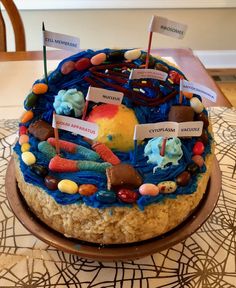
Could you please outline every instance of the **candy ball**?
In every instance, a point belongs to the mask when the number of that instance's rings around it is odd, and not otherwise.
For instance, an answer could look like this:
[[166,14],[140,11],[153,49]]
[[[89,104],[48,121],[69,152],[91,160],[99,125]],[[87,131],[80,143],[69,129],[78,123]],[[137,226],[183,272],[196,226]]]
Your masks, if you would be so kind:
[[18,141],[20,145],[25,144],[23,143],[28,143],[29,141],[29,136],[25,134],[24,134],[19,137],[19,141]]
[[193,154],[196,155],[200,155],[204,152],[205,148],[203,143],[201,141],[197,141],[194,145],[193,150]]
[[21,146],[21,151],[22,153],[30,150],[31,145],[28,143],[23,143]]
[[28,166],[32,165],[36,162],[36,158],[34,154],[32,152],[26,151],[27,152],[23,152],[21,156],[22,159],[24,163]]

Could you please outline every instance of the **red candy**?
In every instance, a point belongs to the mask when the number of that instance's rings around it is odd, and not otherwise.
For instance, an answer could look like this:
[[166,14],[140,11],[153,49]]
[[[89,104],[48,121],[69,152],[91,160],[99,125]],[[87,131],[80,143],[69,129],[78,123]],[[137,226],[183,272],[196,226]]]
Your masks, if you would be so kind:
[[68,61],[64,63],[63,64],[61,68],[61,73],[64,75],[66,75],[73,71],[75,68],[75,63],[72,61]]
[[26,134],[28,134],[28,130],[26,126],[20,126],[19,129],[19,136]]
[[194,146],[193,149],[193,154],[196,155],[200,155],[204,152],[205,148],[203,143],[201,141],[197,141]]
[[49,167],[50,170],[56,172],[75,172],[79,170],[77,167],[77,161],[73,160],[71,160],[59,157],[60,156],[55,156],[50,160]]
[[184,79],[184,77],[174,70],[172,70],[169,72],[169,76],[172,81],[176,84],[180,84],[180,79]]
[[88,58],[82,58],[78,60],[75,64],[75,68],[76,70],[81,71],[88,69],[91,65],[90,59]]
[[121,162],[119,158],[113,153],[111,149],[106,146],[105,144],[101,143],[96,143],[92,145],[92,149],[95,150],[104,161],[107,162],[111,163],[112,165],[116,165],[120,163]]
[[136,202],[137,198],[138,198],[138,194],[135,192],[131,190],[127,189],[120,189],[117,194],[118,198],[123,202],[128,203],[132,203]]
[[[74,154],[72,153],[76,153],[77,145],[71,142],[63,140],[59,140],[59,145],[60,149],[61,149],[68,152]],[[51,145],[55,147],[56,147],[56,139],[52,137],[51,137],[47,139],[47,142]]]

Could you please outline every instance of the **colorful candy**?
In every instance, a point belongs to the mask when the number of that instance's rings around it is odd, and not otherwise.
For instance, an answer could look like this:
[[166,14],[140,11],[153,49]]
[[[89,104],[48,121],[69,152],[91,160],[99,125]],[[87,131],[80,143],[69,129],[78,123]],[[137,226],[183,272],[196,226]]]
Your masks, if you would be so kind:
[[30,166],[31,170],[36,174],[39,176],[44,178],[48,173],[48,169],[45,167],[41,165],[34,164]]
[[32,165],[36,162],[36,158],[34,154],[32,152],[26,151],[27,152],[23,152],[21,155],[22,161],[28,166]]
[[36,94],[32,93],[28,94],[28,95],[25,100],[24,105],[27,110],[32,109],[35,105],[37,101],[38,97]]
[[57,190],[58,186],[59,180],[54,177],[50,175],[49,175],[44,178],[44,182],[46,186],[49,190]]
[[194,155],[192,158],[192,159],[194,162],[195,163],[200,167],[202,167],[204,164],[204,160],[202,156],[198,155]]
[[46,141],[41,141],[43,142],[39,142],[38,146],[38,150],[42,153],[49,159],[50,159],[56,156],[57,152],[56,154],[56,149],[52,146]]
[[77,193],[78,191],[78,186],[76,182],[75,184],[75,182],[68,179],[65,179],[61,180],[58,184],[58,188],[62,193],[73,194]]
[[92,65],[99,65],[103,63],[106,59],[106,54],[104,53],[99,53],[95,55],[90,59]]
[[88,58],[82,58],[78,60],[75,64],[75,69],[78,71],[82,71],[88,69],[91,65],[90,59]]
[[182,186],[187,186],[190,181],[191,177],[191,174],[187,171],[185,171],[183,172],[176,177],[176,181],[177,185]]
[[142,184],[139,188],[139,193],[142,195],[147,195],[154,196],[158,195],[160,191],[159,192],[159,187],[151,183],[144,183],[146,184]]
[[36,138],[41,141],[45,141],[46,140],[50,137],[54,136],[54,130],[50,124],[40,119],[40,120],[35,121],[35,122],[30,124],[28,131]]
[[28,133],[28,128],[27,127],[22,125],[22,126],[19,127],[19,136],[23,135]]
[[31,145],[28,143],[23,143],[21,146],[21,151],[22,153],[30,150]]
[[158,185],[157,185],[160,191],[160,193],[166,194],[173,193],[175,192],[177,188],[177,184],[173,181],[165,181],[158,183]]
[[119,158],[113,153],[111,149],[106,146],[105,144],[96,142],[98,143],[93,144],[92,147],[105,162],[108,162],[112,164],[112,165],[116,165],[120,163],[121,162]]
[[196,163],[192,163],[187,166],[187,171],[192,175],[196,175],[199,171],[199,167]]
[[171,80],[172,80],[174,84],[180,84],[180,79],[184,79],[184,76],[179,74],[177,71],[173,70],[172,69],[169,73],[169,76]]
[[113,51],[107,55],[107,59],[112,62],[119,62],[123,60],[124,60],[124,54],[123,52],[119,50],[120,51],[116,50],[118,51]]
[[107,204],[113,203],[116,202],[116,196],[115,192],[106,190],[101,190],[96,193],[96,197],[97,201]]
[[29,136],[25,134],[24,134],[20,136],[18,141],[20,145],[25,144],[23,143],[28,143],[29,141]]
[[41,94],[45,94],[48,90],[48,85],[44,83],[36,83],[38,84],[34,84],[32,88],[33,93],[38,95]]
[[202,103],[197,97],[194,97],[190,99],[190,105],[196,113],[201,113],[203,111],[204,107]]
[[124,55],[125,59],[130,60],[134,60],[138,59],[141,55],[141,50],[139,49],[132,49],[134,50],[129,50],[124,53]]
[[194,145],[193,150],[193,154],[195,155],[199,155],[203,154],[203,153],[205,149],[204,145],[201,141],[197,141]]
[[90,196],[97,192],[98,188],[95,185],[91,184],[83,184],[79,186],[78,190],[79,194],[83,195],[84,196]]
[[23,123],[27,123],[29,121],[33,119],[34,115],[33,111],[31,110],[27,111],[23,114],[23,115],[20,122]]
[[61,73],[64,75],[66,75],[73,71],[75,68],[75,63],[72,61],[68,61],[64,63],[63,64],[61,68]]
[[134,191],[127,189],[120,189],[117,194],[117,195],[119,199],[120,200],[125,203],[134,203],[136,202],[138,198],[138,194]]

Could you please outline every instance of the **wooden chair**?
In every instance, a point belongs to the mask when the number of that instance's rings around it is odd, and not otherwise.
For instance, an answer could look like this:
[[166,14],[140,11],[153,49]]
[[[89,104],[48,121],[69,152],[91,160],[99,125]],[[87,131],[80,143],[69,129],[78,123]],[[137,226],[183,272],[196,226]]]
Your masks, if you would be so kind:
[[0,51],[7,51],[6,30],[6,26],[1,11],[1,3],[3,4],[11,22],[13,28],[15,40],[15,50],[18,51],[24,51],[26,50],[26,46],[25,33],[23,23],[21,17],[17,8],[12,0],[0,0]]

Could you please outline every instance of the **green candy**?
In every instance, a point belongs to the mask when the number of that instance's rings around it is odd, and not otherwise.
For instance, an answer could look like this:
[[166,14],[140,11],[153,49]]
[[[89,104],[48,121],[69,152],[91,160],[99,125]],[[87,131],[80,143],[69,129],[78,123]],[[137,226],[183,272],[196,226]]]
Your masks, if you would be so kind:
[[77,168],[80,170],[87,170],[100,172],[104,173],[108,167],[113,166],[110,163],[106,162],[100,163],[92,161],[80,160],[81,161],[77,161]]
[[28,109],[29,109],[33,108],[36,104],[38,97],[37,95],[32,92],[29,94],[28,95],[26,99],[25,98],[25,102],[24,105],[25,103],[25,108]]
[[46,156],[49,160],[54,157],[55,157],[57,153],[56,152],[55,148],[48,143],[47,141],[43,141],[38,144],[38,150]]

